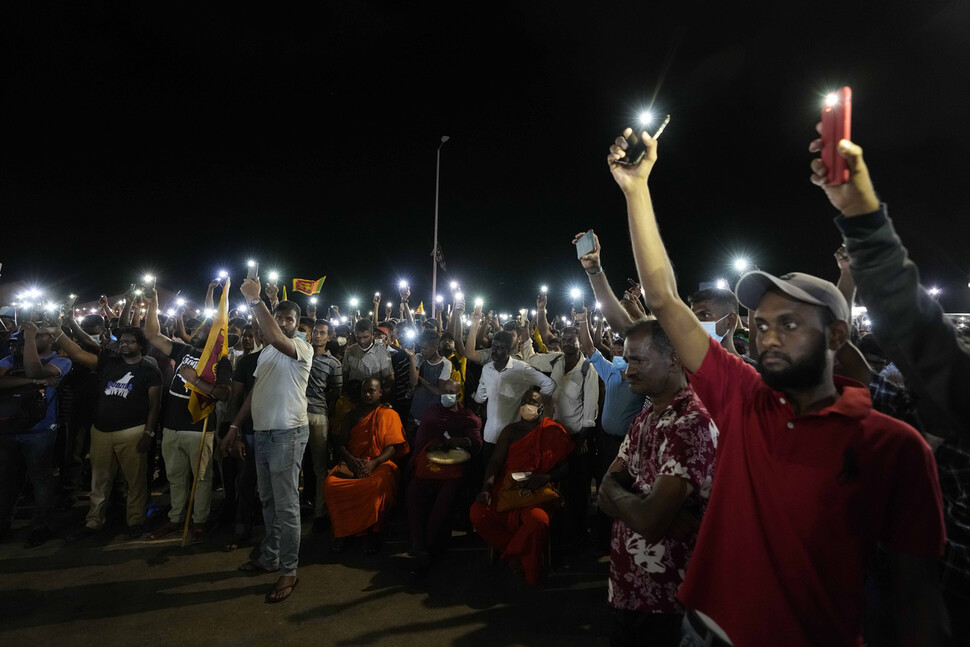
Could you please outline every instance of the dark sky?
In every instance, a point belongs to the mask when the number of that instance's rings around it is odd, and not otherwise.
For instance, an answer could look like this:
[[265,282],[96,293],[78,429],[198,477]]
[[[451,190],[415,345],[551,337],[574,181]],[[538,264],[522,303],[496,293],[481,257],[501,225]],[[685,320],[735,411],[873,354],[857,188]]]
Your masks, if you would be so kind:
[[259,8],[108,2],[5,3],[1,11],[4,126],[2,147],[3,283],[36,282],[56,294],[118,292],[150,268],[163,286],[199,296],[218,268],[233,272],[235,302],[248,256],[288,277],[328,277],[322,301],[345,304],[350,296],[392,292],[399,276],[412,281],[415,303],[430,294],[436,150],[441,134],[452,137],[441,151],[440,236],[448,270],[438,281],[461,280],[468,296],[482,294],[498,311],[531,305],[539,283],[549,283],[556,312],[564,308],[569,284],[587,285],[570,243],[573,234],[591,227],[601,235],[606,270],[618,290],[634,272],[623,200],[604,163],[608,145],[644,106],[672,115],[650,183],[661,227],[685,296],[701,282],[728,275],[731,258],[741,251],[768,272],[804,271],[836,278],[832,253],[839,243],[832,207],[808,180],[809,144],[823,93],[847,83],[854,89],[853,138],[863,146],[876,184],[927,284],[939,284],[948,311],[970,311],[970,225],[961,194],[970,176],[970,48],[970,4],[963,2],[893,2],[870,9],[814,3],[722,4],[711,12],[702,3],[656,9],[650,4],[589,3],[579,11],[554,2],[430,3],[329,2],[306,12],[269,4]]

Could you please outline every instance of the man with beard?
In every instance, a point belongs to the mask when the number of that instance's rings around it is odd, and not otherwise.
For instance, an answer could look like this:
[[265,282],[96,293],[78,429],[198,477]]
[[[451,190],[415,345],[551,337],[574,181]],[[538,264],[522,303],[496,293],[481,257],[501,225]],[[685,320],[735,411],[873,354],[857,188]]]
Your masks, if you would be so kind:
[[252,574],[279,572],[278,580],[265,598],[266,603],[279,603],[289,598],[299,581],[296,575],[299,555],[301,522],[300,517],[299,484],[300,467],[309,436],[307,386],[314,352],[310,344],[297,335],[301,308],[293,301],[280,301],[272,315],[260,297],[260,280],[247,278],[240,288],[259,324],[266,346],[260,353],[256,369],[254,386],[237,415],[227,435],[235,435],[247,417],[252,416],[255,445],[256,472],[266,534],[261,544],[258,558],[241,566],[240,570]]
[[[136,539],[143,534],[148,495],[146,474],[147,462],[145,454],[151,446],[161,402],[161,373],[155,360],[144,355],[149,344],[141,327],[122,328],[118,333],[119,355],[103,351],[99,356],[86,351],[66,336],[57,336],[60,347],[71,360],[96,373],[99,385],[93,425],[91,429],[91,451],[92,487],[90,495],[90,508],[85,525],[65,537],[69,542],[100,532],[106,521],[106,505],[116,473],[120,469],[127,485],[127,511],[128,539]],[[52,328],[52,333],[60,333],[60,328]]]
[[145,326],[145,333],[149,343],[175,362],[177,367],[168,391],[163,423],[162,453],[170,486],[171,507],[168,522],[150,534],[149,539],[159,539],[180,532],[191,488],[191,477],[196,469],[200,470],[192,514],[191,540],[195,544],[205,539],[205,525],[211,509],[212,481],[209,463],[212,456],[215,421],[214,414],[210,421],[205,446],[201,447],[204,419],[194,423],[188,408],[190,393],[185,384],[189,382],[201,390],[203,394],[220,401],[229,399],[232,368],[228,357],[223,357],[216,366],[216,383],[207,382],[197,375],[196,369],[211,327],[211,320],[204,323],[193,335],[189,345],[161,335],[157,309],[157,291],[153,290],[148,305]]
[[944,542],[941,495],[932,452],[914,428],[873,410],[867,387],[833,375],[834,356],[848,337],[849,306],[834,284],[798,272],[777,277],[758,271],[744,275],[735,288],[740,302],[754,312],[762,374],[718,344],[678,296],[674,273],[658,231],[646,178],[657,158],[657,142],[645,133],[640,134],[647,152],[637,165],[622,165],[631,128],[610,147],[609,168],[626,199],[633,250],[647,303],[669,336],[695,390],[719,429],[717,467],[711,497],[679,598],[686,608],[683,645],[857,645],[863,623],[865,570],[880,544],[892,560],[894,615],[901,644],[946,645],[940,622],[944,616],[935,573]]

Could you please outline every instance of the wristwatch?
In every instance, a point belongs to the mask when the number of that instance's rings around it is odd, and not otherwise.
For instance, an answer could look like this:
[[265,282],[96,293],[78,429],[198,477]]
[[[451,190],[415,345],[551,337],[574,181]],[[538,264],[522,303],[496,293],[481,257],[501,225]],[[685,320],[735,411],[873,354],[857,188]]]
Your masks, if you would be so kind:
[[249,305],[252,307],[256,307],[257,306],[262,302],[262,298],[256,298],[249,301]]
[[156,437],[155,436],[155,432],[146,428],[144,431],[144,434],[152,438]]

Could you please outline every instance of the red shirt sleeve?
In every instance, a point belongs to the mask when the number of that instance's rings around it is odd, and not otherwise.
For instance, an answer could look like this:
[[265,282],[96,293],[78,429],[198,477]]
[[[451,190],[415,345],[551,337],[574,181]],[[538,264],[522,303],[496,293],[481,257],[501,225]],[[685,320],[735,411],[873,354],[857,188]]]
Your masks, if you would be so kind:
[[731,426],[723,424],[724,416],[731,410],[736,411],[765,386],[758,372],[751,366],[738,357],[725,350],[718,342],[711,338],[708,351],[698,371],[694,373],[688,372],[690,383],[701,400],[722,434]]

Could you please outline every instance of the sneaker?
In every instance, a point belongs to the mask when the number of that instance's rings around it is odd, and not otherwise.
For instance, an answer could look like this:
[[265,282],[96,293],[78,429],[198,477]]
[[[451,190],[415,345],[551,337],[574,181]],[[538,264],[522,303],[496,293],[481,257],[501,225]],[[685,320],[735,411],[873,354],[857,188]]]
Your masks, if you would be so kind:
[[53,534],[49,527],[43,526],[45,527],[36,528],[31,531],[24,545],[25,548],[33,548],[41,545],[53,537]]
[[144,524],[135,524],[137,525],[130,526],[126,538],[128,540],[134,540],[139,538],[143,536],[145,531]]

